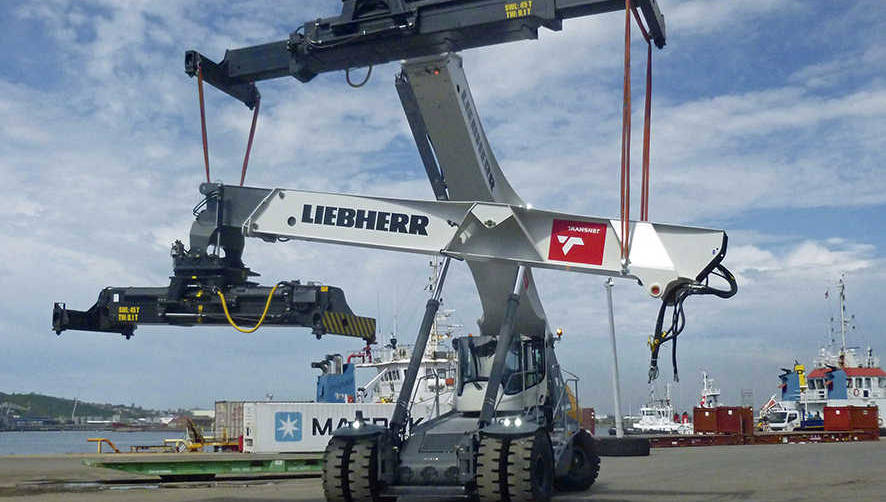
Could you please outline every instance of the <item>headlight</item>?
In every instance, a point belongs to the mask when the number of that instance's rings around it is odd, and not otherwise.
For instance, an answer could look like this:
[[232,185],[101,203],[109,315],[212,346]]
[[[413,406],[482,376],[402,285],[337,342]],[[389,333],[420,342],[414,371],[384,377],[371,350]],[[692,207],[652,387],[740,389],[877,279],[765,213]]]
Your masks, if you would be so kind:
[[511,419],[509,418],[505,418],[502,420],[502,424],[506,427],[510,427],[511,425]]
[[518,417],[514,419],[514,426],[516,427],[520,427],[522,424],[522,420]]
[[354,429],[358,429],[362,426],[362,422],[358,420],[356,420],[352,422],[352,428]]

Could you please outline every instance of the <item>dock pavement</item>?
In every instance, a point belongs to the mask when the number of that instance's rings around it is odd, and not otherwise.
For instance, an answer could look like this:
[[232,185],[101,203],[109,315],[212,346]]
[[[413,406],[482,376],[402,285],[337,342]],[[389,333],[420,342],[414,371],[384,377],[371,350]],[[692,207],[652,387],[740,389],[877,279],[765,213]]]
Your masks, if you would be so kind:
[[[849,443],[730,446],[654,449],[649,457],[604,457],[598,481],[587,492],[557,495],[556,500],[605,502],[722,501],[820,501],[837,500],[871,502],[886,501],[886,441]],[[113,501],[128,502],[151,501],[190,502],[265,501],[323,501],[322,487],[319,478],[217,479],[212,481],[165,483],[156,478],[148,478],[111,470],[84,466],[82,460],[103,458],[95,455],[62,455],[58,456],[0,456],[0,502],[17,501]]]

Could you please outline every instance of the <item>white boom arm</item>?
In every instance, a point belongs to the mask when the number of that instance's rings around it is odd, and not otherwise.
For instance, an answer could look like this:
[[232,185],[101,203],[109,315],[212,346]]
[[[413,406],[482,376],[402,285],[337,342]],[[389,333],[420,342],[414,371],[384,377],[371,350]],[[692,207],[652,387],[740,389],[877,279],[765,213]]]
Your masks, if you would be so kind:
[[622,264],[620,254],[620,222],[614,220],[532,209],[521,206],[483,202],[459,202],[412,200],[281,189],[273,189],[245,221],[243,228],[244,235],[271,240],[282,238],[326,242],[427,254],[440,254],[471,262],[501,262],[562,270],[637,279],[652,297],[666,296],[674,286],[701,281],[722,260],[726,250],[725,231],[632,221],[629,260]]

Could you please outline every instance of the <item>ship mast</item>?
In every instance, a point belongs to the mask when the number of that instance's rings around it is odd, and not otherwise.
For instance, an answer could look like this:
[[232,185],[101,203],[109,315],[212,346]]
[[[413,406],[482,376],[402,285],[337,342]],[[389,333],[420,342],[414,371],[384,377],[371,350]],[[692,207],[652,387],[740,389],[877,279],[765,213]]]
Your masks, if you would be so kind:
[[[434,316],[433,322],[431,330],[430,342],[428,346],[427,352],[432,354],[437,351],[440,335],[438,329],[438,324],[439,314]],[[434,291],[439,280],[440,268],[440,262],[436,259],[432,259],[429,263],[432,271],[429,279],[429,283],[426,289],[433,292]]]
[[845,360],[846,346],[846,324],[847,322],[845,314],[846,310],[845,299],[845,285],[843,273],[842,273],[840,279],[838,282],[840,304],[841,328],[841,338],[842,342],[840,356],[841,363]]

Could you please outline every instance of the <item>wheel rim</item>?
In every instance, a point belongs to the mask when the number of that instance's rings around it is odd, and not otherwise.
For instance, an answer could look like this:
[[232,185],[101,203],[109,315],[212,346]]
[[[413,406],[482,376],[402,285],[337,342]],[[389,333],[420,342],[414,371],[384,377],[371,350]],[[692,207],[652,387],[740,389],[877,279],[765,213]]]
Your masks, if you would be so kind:
[[573,451],[573,455],[571,469],[574,472],[578,472],[584,467],[586,463],[586,459],[583,451],[579,448],[575,448]]

